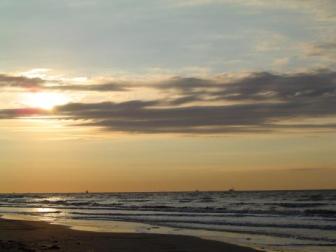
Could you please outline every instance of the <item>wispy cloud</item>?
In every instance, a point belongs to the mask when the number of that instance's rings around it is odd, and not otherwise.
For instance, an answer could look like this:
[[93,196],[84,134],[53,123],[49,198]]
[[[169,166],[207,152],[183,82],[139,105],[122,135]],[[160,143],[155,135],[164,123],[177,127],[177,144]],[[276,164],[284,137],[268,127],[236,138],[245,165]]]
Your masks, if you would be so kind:
[[302,49],[303,47],[303,52],[308,56],[315,56],[326,59],[335,63],[336,63],[336,44],[335,40],[330,40],[328,41],[319,42],[313,43],[307,43],[303,44]]
[[101,84],[89,84],[83,85],[79,84],[73,85],[74,84],[68,85],[60,85],[48,87],[44,87],[47,89],[61,90],[74,91],[97,91],[101,92],[116,91],[126,91],[128,90],[128,86],[125,82],[124,84],[120,83],[105,83]]
[[42,109],[32,108],[19,108],[17,109],[4,109],[0,110],[0,119],[12,119],[28,117],[34,116],[38,116],[45,115],[49,114],[49,112]]
[[[256,72],[240,78],[231,78],[223,76],[206,79],[178,77],[156,83],[147,83],[148,87],[164,92],[168,90],[175,95],[165,98],[159,98],[151,101],[139,99],[116,103],[109,101],[102,101],[94,103],[72,103],[57,107],[53,113],[60,118],[76,120],[75,125],[86,126],[97,126],[112,131],[151,133],[186,133],[203,134],[249,132],[268,132],[272,131],[301,129],[306,131],[319,129],[327,130],[335,130],[335,124],[327,120],[321,120],[318,124],[301,123],[296,122],[304,119],[331,117],[336,117],[336,72],[323,70],[293,74],[278,74],[267,72]],[[41,110],[9,109],[0,111],[0,118],[28,117],[46,113]],[[88,90],[102,91],[125,90],[114,83],[87,86]],[[287,124],[289,120],[295,120],[296,123]],[[69,90],[78,90],[70,85]],[[62,90],[67,88],[63,85]]]
[[154,133],[225,133],[248,132],[267,132],[282,129],[309,129],[320,128],[335,129],[336,124],[330,124],[310,125],[306,124],[296,125],[284,125],[278,124],[284,119],[301,117],[318,117],[334,115],[336,114],[335,108],[336,102],[332,101],[322,102],[319,104],[295,103],[295,102],[272,104],[265,103],[249,104],[243,104],[223,106],[194,106],[165,108],[152,106],[160,103],[160,101],[145,102],[137,101],[130,101],[132,102],[120,103],[72,104],[58,108],[58,114],[77,120],[89,120],[84,123],[79,123],[79,125],[103,127],[108,130],[127,132]]
[[228,80],[223,77],[221,81],[192,78],[179,78],[160,86],[162,88],[172,88],[177,90],[184,95],[193,95],[198,98],[203,97],[208,99],[237,101],[250,100],[264,101],[268,100],[273,101],[305,101],[310,102],[315,99],[324,100],[336,97],[336,72],[332,71],[319,71],[291,74],[276,74],[268,72],[261,72],[253,73],[246,77],[233,80]]
[[173,0],[177,6],[185,7],[190,6],[204,5],[213,4],[231,4],[236,5],[245,6],[249,8],[262,9],[286,9],[304,12],[311,14],[318,20],[323,21],[335,21],[336,17],[336,4],[334,0],[322,0],[318,1],[312,0],[304,0],[306,1],[298,0],[274,0],[270,1],[266,0],[248,0],[250,1],[242,0],[177,0]]
[[45,82],[43,79],[39,78],[30,78],[22,76],[13,76],[4,74],[0,74],[0,87],[13,87],[18,88],[16,87],[23,88],[38,88],[42,87]]

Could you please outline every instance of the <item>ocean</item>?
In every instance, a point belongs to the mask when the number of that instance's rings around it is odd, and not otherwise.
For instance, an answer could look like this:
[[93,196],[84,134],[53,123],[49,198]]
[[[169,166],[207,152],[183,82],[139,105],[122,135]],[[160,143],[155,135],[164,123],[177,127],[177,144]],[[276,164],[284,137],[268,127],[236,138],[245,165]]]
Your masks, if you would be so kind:
[[336,190],[310,190],[308,191],[255,191],[191,192],[124,193],[58,193],[24,194],[0,194],[0,215],[7,218],[43,220],[53,223],[69,225],[73,227],[89,227],[93,230],[102,231],[119,231],[124,222],[125,226],[132,224],[132,232],[147,232],[181,234],[194,235],[209,239],[219,240],[272,251],[336,251]]

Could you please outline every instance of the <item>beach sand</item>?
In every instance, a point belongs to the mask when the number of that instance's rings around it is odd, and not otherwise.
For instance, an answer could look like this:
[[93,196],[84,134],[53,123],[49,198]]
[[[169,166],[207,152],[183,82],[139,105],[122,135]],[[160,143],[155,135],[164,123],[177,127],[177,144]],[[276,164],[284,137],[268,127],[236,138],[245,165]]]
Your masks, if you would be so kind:
[[58,225],[54,225],[43,222],[31,221],[21,221],[0,219],[0,251],[66,251],[91,252],[95,251],[100,252],[110,251],[123,252],[189,252],[189,251],[198,252],[256,252],[256,250],[215,241],[205,240],[194,237],[173,235],[122,233],[104,233],[81,231],[72,230],[67,227]]

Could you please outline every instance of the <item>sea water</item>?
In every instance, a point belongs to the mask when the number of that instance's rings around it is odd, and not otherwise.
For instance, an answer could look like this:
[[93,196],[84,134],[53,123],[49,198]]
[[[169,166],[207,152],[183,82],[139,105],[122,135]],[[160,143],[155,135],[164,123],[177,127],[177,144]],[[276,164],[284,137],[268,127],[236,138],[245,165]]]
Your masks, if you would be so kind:
[[57,193],[39,194],[0,194],[0,214],[6,217],[44,220],[52,223],[65,224],[81,230],[101,231],[184,234],[198,236],[205,238],[235,243],[271,251],[336,251],[336,190],[310,190],[308,191],[253,191],[195,192],[168,192],[146,193],[77,193],[61,194]]

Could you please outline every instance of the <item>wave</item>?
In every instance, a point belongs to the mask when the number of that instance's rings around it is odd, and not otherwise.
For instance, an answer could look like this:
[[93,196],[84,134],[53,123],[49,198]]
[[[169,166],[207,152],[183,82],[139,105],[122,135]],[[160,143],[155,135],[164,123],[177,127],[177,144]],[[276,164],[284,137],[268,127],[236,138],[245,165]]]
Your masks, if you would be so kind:
[[[0,213],[12,213],[45,217],[49,219],[62,221],[67,219],[82,220],[124,221],[145,223],[170,227],[219,231],[225,231],[250,234],[258,234],[285,238],[291,238],[286,241],[296,244],[318,244],[315,246],[329,245],[336,245],[336,190],[332,191],[298,191],[236,192],[232,193],[222,192],[132,193],[46,194],[0,194]],[[44,208],[42,212],[38,212],[38,208]]]
[[[336,225],[334,224],[327,225],[313,224],[304,224],[300,223],[292,224],[283,224],[250,222],[246,222],[240,221],[241,222],[234,221],[222,220],[216,219],[212,221],[208,220],[192,218],[187,219],[177,218],[175,217],[198,217],[196,216],[185,216],[149,214],[145,215],[141,214],[104,214],[82,213],[78,213],[74,212],[74,218],[87,219],[94,219],[115,220],[136,221],[147,222],[151,222],[168,223],[173,222],[177,223],[196,224],[211,225],[222,226],[229,226],[252,227],[266,227],[279,228],[302,229],[307,229],[330,230],[336,230]],[[161,216],[163,218],[157,218]]]
[[336,217],[336,210],[320,209],[308,209],[304,211],[307,216],[319,216],[332,217]]
[[[336,210],[322,209],[316,209],[317,205],[306,205],[315,208],[313,209],[294,210],[272,209],[259,209],[251,208],[239,209],[219,207],[190,207],[186,206],[180,207],[175,207],[163,205],[145,205],[141,206],[135,205],[126,205],[119,203],[112,203],[106,204],[94,202],[77,202],[55,201],[42,201],[38,203],[16,204],[0,203],[0,207],[25,208],[48,208],[77,210],[107,210],[114,211],[118,210],[123,211],[132,211],[155,212],[185,213],[215,214],[221,214],[239,217],[246,216],[253,216],[262,217],[277,216],[281,217],[288,216],[300,216],[328,218],[332,219],[336,218]],[[296,209],[298,208],[294,207],[292,208]]]

